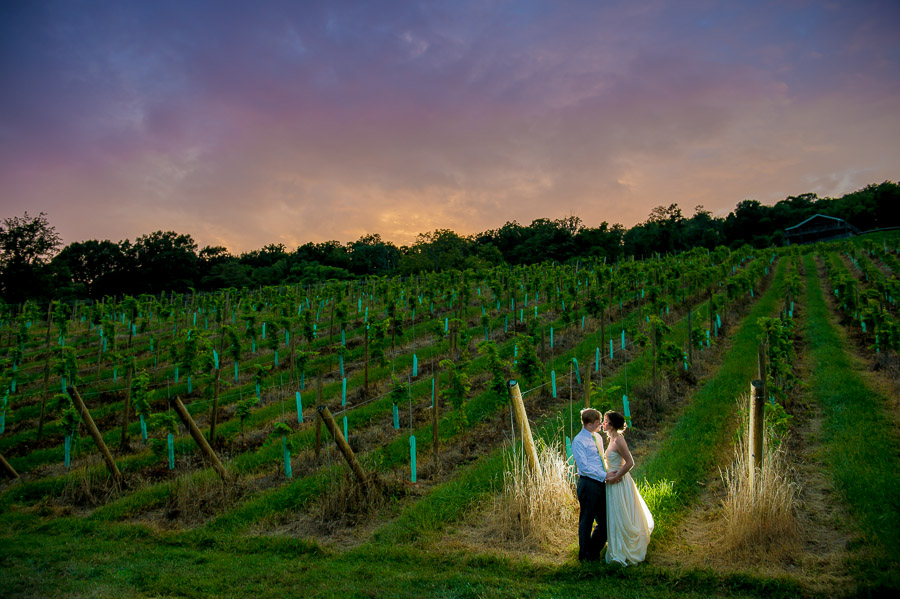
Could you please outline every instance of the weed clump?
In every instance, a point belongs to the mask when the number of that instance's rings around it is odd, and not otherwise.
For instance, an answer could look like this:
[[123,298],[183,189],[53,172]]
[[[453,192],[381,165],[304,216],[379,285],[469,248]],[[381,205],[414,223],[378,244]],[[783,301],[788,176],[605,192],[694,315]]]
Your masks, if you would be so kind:
[[371,474],[365,484],[360,483],[349,471],[345,471],[321,497],[314,511],[314,516],[326,532],[331,533],[341,528],[357,525],[370,515],[406,495],[408,491],[406,485],[393,475],[385,477]]
[[573,532],[577,527],[577,503],[573,468],[567,461],[564,452],[558,443],[540,445],[538,449],[539,472],[529,467],[523,451],[507,454],[502,493],[495,497],[487,533],[493,538],[533,547],[550,547],[557,548],[571,543]]
[[737,556],[764,555],[773,560],[782,561],[798,554],[800,547],[800,535],[795,514],[799,505],[800,488],[793,480],[793,471],[788,462],[784,443],[772,433],[772,428],[767,428],[764,444],[762,467],[756,470],[751,482],[748,446],[747,427],[743,426],[743,433],[735,444],[733,463],[721,473],[726,492],[723,501],[723,514],[727,525],[723,527],[721,551]]

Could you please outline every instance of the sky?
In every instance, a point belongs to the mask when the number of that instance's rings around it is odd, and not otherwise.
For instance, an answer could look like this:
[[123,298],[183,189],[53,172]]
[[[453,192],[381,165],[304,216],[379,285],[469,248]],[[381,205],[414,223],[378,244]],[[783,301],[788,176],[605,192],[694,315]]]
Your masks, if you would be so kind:
[[290,251],[306,242],[351,242],[373,233],[400,246],[414,243],[418,234],[448,228],[464,236],[498,228],[507,223],[578,216],[588,227],[645,222],[653,206],[677,204],[688,218],[698,206],[724,217],[746,198],[770,204],[803,192],[831,198],[900,176],[900,1],[817,2],[800,0],[717,2],[709,0],[471,1],[154,1],[4,0],[0,4],[0,218],[45,212],[64,242],[132,239],[159,230],[190,234],[200,247],[223,245],[235,254],[281,243]]

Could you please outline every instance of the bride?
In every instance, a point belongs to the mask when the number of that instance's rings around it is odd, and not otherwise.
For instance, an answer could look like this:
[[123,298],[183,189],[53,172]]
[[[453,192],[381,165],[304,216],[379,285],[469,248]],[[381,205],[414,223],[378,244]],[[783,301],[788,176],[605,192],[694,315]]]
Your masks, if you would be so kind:
[[654,521],[629,472],[634,467],[634,462],[624,438],[622,434],[627,427],[624,417],[617,412],[611,411],[605,414],[602,427],[609,439],[606,457],[609,471],[617,471],[615,475],[607,479],[607,483],[616,482],[621,480],[621,484],[606,484],[608,543],[606,558],[607,563],[617,562],[623,565],[635,564],[644,560],[650,535],[654,527]]

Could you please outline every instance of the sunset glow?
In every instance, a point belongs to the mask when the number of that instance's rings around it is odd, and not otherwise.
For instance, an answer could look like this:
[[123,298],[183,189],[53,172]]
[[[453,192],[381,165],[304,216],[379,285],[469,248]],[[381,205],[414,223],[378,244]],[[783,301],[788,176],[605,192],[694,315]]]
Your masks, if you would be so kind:
[[465,235],[500,227],[506,222],[579,215],[586,225],[643,222],[655,205],[678,203],[687,217],[699,204],[721,217],[748,197],[768,204],[809,191],[828,198],[900,176],[900,4],[893,2],[434,2],[13,2],[0,6],[0,199],[3,216],[44,211],[67,243],[89,239],[123,240],[161,229],[191,234],[200,246],[221,244],[238,253],[281,242],[290,249],[309,241],[351,241],[373,232],[399,245],[413,243],[417,234],[444,227]]

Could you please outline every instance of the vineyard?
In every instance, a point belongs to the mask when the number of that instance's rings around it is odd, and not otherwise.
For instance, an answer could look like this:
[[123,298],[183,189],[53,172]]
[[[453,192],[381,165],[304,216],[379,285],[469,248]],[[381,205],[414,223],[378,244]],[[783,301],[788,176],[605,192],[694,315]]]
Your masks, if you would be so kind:
[[[0,592],[4,597],[401,596],[475,597],[572,596],[615,589],[617,596],[794,596],[875,594],[900,587],[900,428],[900,235],[887,235],[834,244],[774,249],[702,250],[610,264],[591,261],[245,290],[116,298],[94,303],[0,306],[2,478],[0,489]],[[570,448],[584,406],[626,414],[637,482],[657,522],[645,564],[630,568],[578,564]],[[730,509],[737,492],[751,380],[764,380],[766,467],[759,471],[786,505],[777,523],[762,503]],[[532,483],[522,502],[509,474],[519,468],[532,435],[541,454],[561,464],[558,496]],[[518,382],[529,427],[515,416],[511,381]]]

